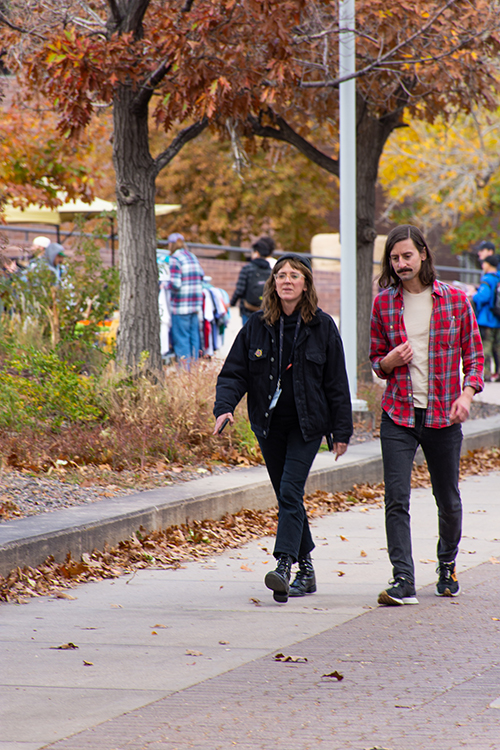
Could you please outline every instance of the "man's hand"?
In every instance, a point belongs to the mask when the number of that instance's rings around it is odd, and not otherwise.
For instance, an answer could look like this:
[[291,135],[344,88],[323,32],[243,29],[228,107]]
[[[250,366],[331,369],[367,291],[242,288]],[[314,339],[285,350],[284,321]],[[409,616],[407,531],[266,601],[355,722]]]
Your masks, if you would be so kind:
[[212,434],[217,435],[219,430],[226,419],[229,419],[231,426],[234,422],[234,418],[232,414],[233,413],[226,413],[217,417],[215,426],[214,430]]
[[450,420],[452,424],[456,424],[465,422],[469,416],[472,399],[475,393],[475,389],[467,385],[461,395],[453,402],[450,412]]
[[346,451],[348,446],[348,444],[339,442],[334,442],[333,444],[332,453],[336,454],[335,455],[335,460],[337,461],[339,457],[343,455]]
[[387,374],[391,374],[395,367],[406,365],[412,360],[413,352],[409,340],[392,349],[380,362],[381,369]]

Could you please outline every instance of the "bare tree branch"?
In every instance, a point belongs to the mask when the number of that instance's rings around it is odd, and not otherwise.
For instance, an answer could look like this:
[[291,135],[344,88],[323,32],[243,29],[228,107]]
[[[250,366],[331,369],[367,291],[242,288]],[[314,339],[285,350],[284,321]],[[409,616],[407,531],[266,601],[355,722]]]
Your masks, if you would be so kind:
[[181,131],[167,148],[155,158],[154,163],[155,171],[157,175],[180,151],[187,143],[200,135],[207,127],[209,123],[208,118],[204,117],[203,119],[186,128]]
[[247,121],[253,133],[261,137],[270,138],[288,143],[293,146],[305,156],[323,169],[338,177],[339,175],[339,163],[337,159],[333,159],[325,154],[315,147],[291,128],[285,120],[279,116],[273,115],[274,122],[277,127],[267,126],[262,125],[260,119],[252,115],[248,115]]
[[[388,60],[397,52],[412,42],[431,28],[438,19],[445,11],[458,2],[458,0],[448,0],[444,6],[438,10],[430,20],[420,29],[390,49],[384,54],[378,54],[377,59],[360,70],[352,74],[327,81],[323,81],[301,82],[301,88],[308,88],[336,87],[341,83],[364,76],[368,73],[377,70],[385,69],[381,66],[392,64]],[[464,45],[465,41],[462,41],[452,50],[446,53],[448,55],[455,51]],[[477,36],[473,35],[466,40],[470,41]],[[422,62],[419,58],[413,62]],[[408,63],[407,59],[404,63]]]
[[151,75],[139,92],[133,103],[133,109],[136,111],[140,111],[140,109],[148,105],[156,88],[171,68],[171,63],[164,61],[159,66]]
[[3,24],[8,27],[17,32],[35,37],[38,39],[43,40],[44,38],[43,36],[31,30],[19,26],[10,22],[3,12],[0,11],[0,24]]
[[93,19],[95,23],[101,26],[106,26],[102,19],[89,5],[85,0],[79,0],[79,3],[83,10]]

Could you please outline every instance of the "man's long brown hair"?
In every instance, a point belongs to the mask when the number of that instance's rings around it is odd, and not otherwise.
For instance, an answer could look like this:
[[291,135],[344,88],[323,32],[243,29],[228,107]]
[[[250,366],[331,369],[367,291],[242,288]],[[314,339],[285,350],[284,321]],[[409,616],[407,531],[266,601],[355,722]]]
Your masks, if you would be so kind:
[[278,260],[264,286],[262,306],[264,321],[273,326],[283,313],[280,297],[277,295],[275,277],[287,262],[293,268],[304,275],[306,282],[306,287],[298,306],[300,310],[302,319],[308,324],[316,312],[318,305],[318,296],[314,284],[312,273],[302,262],[293,258],[289,258],[282,260]]
[[412,225],[401,225],[394,228],[388,235],[382,260],[382,268],[378,283],[380,288],[396,287],[402,282],[394,270],[390,259],[390,255],[396,243],[410,238],[418,251],[423,252],[425,251],[426,257],[423,261],[419,274],[420,281],[426,287],[431,285],[435,280],[437,275],[435,270],[431,253],[423,234],[420,229]]

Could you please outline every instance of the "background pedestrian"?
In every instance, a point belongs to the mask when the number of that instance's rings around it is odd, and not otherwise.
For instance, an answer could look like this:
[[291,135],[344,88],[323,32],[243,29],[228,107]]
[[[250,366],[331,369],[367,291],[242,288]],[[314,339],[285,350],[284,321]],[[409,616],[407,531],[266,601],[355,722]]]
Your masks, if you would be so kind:
[[187,248],[183,235],[179,233],[173,233],[168,237],[169,249],[172,254],[169,265],[170,275],[169,285],[172,322],[172,344],[177,360],[188,362],[199,358],[201,346],[200,327],[202,318],[203,296],[202,284],[204,273],[196,256]]
[[252,246],[251,261],[241,269],[234,292],[229,303],[232,307],[240,299],[240,312],[243,326],[246,323],[251,314],[261,308],[264,286],[271,273],[271,266],[268,260],[275,248],[274,240],[270,237],[261,237]]
[[[495,255],[488,255],[483,260],[481,265],[484,274],[478,289],[473,298],[484,351],[484,381],[498,381],[500,369],[500,358],[499,354],[500,344],[500,318],[494,311],[497,286],[500,282],[500,274],[497,269],[500,264],[500,257]],[[493,360],[495,372],[492,373],[491,364]]]

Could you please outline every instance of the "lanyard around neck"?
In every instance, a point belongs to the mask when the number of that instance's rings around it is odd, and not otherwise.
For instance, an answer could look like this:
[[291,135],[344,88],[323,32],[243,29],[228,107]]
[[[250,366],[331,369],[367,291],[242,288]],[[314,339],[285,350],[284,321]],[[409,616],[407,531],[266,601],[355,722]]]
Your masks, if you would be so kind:
[[[279,386],[283,375],[282,364],[283,355],[284,335],[284,319],[282,315],[280,317],[280,339],[279,354],[278,367],[279,377],[278,388]],[[301,315],[299,310],[299,312],[295,329],[294,337],[288,363],[284,371],[286,371],[292,367],[292,361],[301,322]]]

